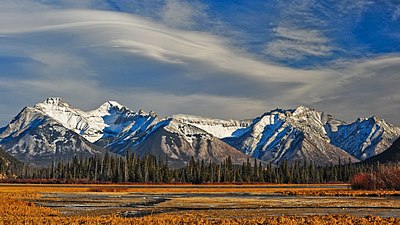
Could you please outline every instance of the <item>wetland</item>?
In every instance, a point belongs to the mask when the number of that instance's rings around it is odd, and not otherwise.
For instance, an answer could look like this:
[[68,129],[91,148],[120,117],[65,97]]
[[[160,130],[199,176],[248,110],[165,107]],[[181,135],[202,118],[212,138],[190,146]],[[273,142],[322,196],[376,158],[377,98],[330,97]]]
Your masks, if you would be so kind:
[[[17,202],[30,210],[38,211],[46,216],[35,217],[37,213],[28,214],[26,209],[22,210],[28,215],[21,217],[4,215],[0,218],[4,221],[14,221],[7,224],[35,224],[28,221],[44,221],[48,224],[100,224],[160,224],[171,224],[196,222],[196,224],[217,224],[225,222],[229,224],[241,224],[247,222],[251,224],[279,224],[283,221],[288,221],[288,224],[309,224],[311,220],[316,223],[329,224],[339,222],[363,224],[379,223],[394,224],[400,223],[400,193],[395,191],[391,192],[375,191],[352,191],[347,184],[323,185],[38,185],[4,184],[0,185],[1,199],[4,205]],[[2,210],[11,211],[5,205]],[[16,210],[15,215],[22,214]]]

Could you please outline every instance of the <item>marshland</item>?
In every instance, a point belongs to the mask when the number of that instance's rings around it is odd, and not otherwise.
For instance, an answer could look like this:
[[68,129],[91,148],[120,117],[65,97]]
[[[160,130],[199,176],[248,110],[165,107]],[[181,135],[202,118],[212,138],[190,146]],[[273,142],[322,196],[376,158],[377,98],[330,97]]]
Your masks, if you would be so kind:
[[386,224],[395,224],[400,223],[400,191],[369,191],[351,190],[349,185],[345,184],[303,185],[271,185],[261,184],[233,185],[113,185],[41,184],[2,184],[0,188],[1,195],[0,218],[1,224],[144,224],[248,224],[279,224],[283,223],[292,224],[329,224],[340,223],[369,224],[373,223]]

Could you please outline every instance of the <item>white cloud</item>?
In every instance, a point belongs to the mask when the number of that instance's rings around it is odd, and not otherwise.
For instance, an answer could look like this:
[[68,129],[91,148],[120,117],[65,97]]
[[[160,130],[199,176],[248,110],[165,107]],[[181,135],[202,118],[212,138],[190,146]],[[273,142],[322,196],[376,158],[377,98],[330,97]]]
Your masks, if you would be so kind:
[[[95,101],[100,92],[114,92],[122,96],[126,93],[157,92],[178,96],[215,96],[215,99],[248,99],[256,97],[257,102],[266,95],[272,101],[279,98],[290,99],[293,94],[315,99],[316,95],[307,92],[307,88],[317,88],[321,80],[332,79],[328,73],[320,71],[297,70],[271,64],[253,58],[245,53],[230,46],[227,41],[216,36],[205,33],[185,31],[180,29],[175,29],[132,15],[113,12],[86,10],[44,10],[39,13],[28,13],[22,14],[2,13],[0,23],[1,34],[7,37],[0,40],[1,46],[11,46],[9,51],[2,53],[5,58],[15,54],[29,63],[16,62],[8,71],[1,71],[7,83],[16,81],[27,94],[40,96],[47,91],[51,95],[59,95],[75,99],[80,94]],[[86,90],[91,90],[89,96]],[[24,74],[21,78],[18,74]]]
[[[308,57],[315,57],[322,58],[330,56],[335,49],[333,46],[332,41],[328,36],[327,31],[329,20],[322,19],[318,16],[329,15],[331,8],[325,6],[314,0],[291,0],[289,1],[280,1],[277,5],[279,13],[278,17],[276,20],[271,39],[266,43],[264,53],[278,60],[285,60],[300,61],[305,59]],[[314,13],[318,11],[318,15]]]
[[330,90],[321,93],[321,100],[314,103],[314,105],[326,111],[335,113],[343,118],[350,120],[360,116],[370,116],[375,115],[388,120],[393,123],[400,125],[400,119],[397,112],[400,112],[400,93],[398,88],[400,85],[400,78],[399,74],[400,68],[400,56],[389,56],[367,59],[360,61],[348,62],[342,65],[342,69],[338,71],[341,75],[337,81],[335,87]]
[[[293,69],[275,65],[255,59],[245,53],[231,47],[225,39],[205,33],[185,31],[171,28],[131,15],[118,13],[87,10],[71,10],[67,11],[44,12],[24,15],[19,15],[19,20],[13,20],[12,15],[3,14],[9,20],[0,20],[0,26],[2,34],[17,37],[25,42],[31,52],[27,52],[26,48],[19,49],[31,58],[36,59],[38,52],[49,51],[41,54],[60,54],[50,51],[63,50],[61,54],[72,54],[80,60],[90,60],[77,53],[95,50],[100,50],[119,52],[128,52],[134,55],[145,56],[161,62],[191,64],[195,61],[212,65],[215,69],[257,80],[267,82],[273,81],[280,82],[290,81],[303,83],[312,82],[315,72]],[[50,57],[48,64],[54,66],[60,61]],[[78,63],[74,63],[74,67],[82,67]],[[33,34],[37,37],[29,38]],[[302,73],[302,77],[297,76]]]
[[174,27],[185,28],[193,28],[200,20],[204,20],[206,17],[205,9],[205,5],[195,1],[177,0],[166,0],[163,8],[160,13],[161,18],[165,23]]
[[270,42],[266,45],[265,53],[279,59],[283,59],[287,60],[289,59],[300,60],[305,57],[312,56],[329,56],[333,49],[329,44],[329,39],[325,37],[320,31],[311,29],[301,29],[289,27],[277,27],[274,31],[275,38]]

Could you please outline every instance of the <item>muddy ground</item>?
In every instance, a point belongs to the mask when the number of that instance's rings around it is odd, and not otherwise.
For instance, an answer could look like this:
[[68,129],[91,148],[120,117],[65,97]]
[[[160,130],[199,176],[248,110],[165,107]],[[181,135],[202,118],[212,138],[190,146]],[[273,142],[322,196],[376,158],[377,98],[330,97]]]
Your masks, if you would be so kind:
[[[116,214],[126,217],[139,217],[157,214],[166,214],[183,215],[187,213],[206,215],[209,219],[218,218],[243,218],[256,216],[269,216],[292,215],[300,216],[313,215],[347,214],[357,216],[365,216],[370,215],[384,217],[400,217],[400,197],[396,196],[374,197],[330,196],[288,196],[281,193],[282,186],[266,186],[246,187],[240,186],[234,192],[230,186],[229,190],[224,186],[220,187],[194,186],[188,191],[187,187],[155,186],[146,187],[140,186],[130,186],[119,192],[108,192],[107,189],[100,192],[95,191],[69,192],[41,192],[41,198],[32,201],[36,204],[56,209],[66,215],[107,215]],[[327,188],[334,189],[348,188],[348,186],[332,186],[309,186],[308,188]],[[287,186],[282,189],[290,190],[308,187],[304,186]]]

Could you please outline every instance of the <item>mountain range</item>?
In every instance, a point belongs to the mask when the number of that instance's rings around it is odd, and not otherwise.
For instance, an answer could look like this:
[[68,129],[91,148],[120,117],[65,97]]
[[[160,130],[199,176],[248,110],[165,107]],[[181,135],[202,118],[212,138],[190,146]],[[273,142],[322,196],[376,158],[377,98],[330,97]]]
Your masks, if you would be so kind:
[[68,160],[74,155],[91,156],[97,154],[103,154],[107,151],[122,155],[128,152],[141,156],[151,154],[168,159],[171,166],[176,168],[184,166],[193,157],[197,160],[220,162],[230,156],[234,164],[241,164],[250,158],[255,158],[266,163],[278,164],[286,161],[310,160],[318,165],[337,164],[339,160],[362,161],[385,151],[400,135],[400,128],[375,117],[358,119],[352,123],[341,121],[326,113],[303,106],[287,110],[277,109],[250,120],[223,120],[190,115],[175,115],[167,117],[160,117],[154,112],[134,111],[114,101],[108,101],[93,111],[83,111],[72,106],[61,99],[53,97],[31,107],[26,107],[7,125],[0,129],[0,147],[19,160],[38,165],[46,165],[53,161]]

